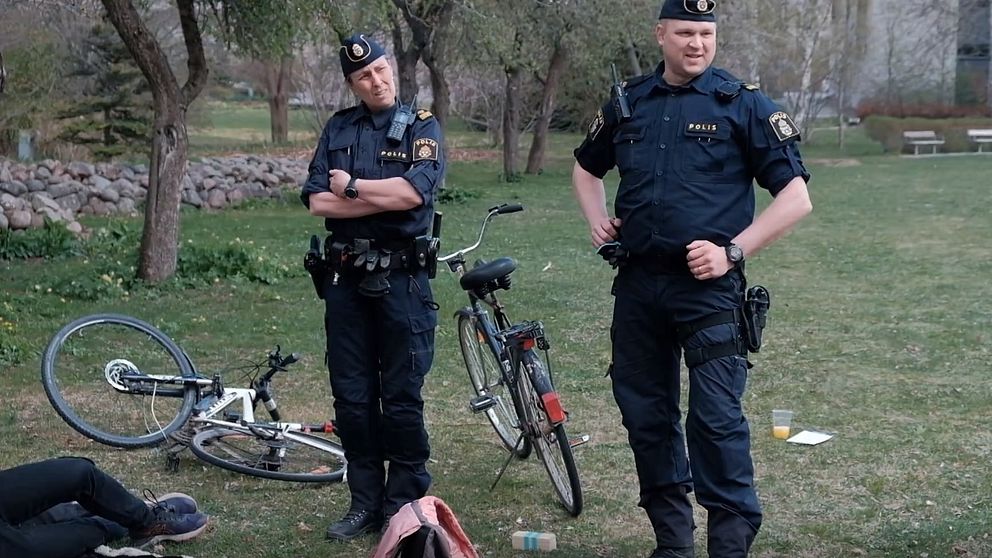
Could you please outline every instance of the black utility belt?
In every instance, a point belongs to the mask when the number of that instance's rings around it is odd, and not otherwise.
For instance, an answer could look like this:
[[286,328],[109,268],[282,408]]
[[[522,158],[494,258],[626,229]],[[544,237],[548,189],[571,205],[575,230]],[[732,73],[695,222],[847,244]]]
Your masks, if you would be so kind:
[[417,268],[415,240],[385,243],[369,239],[352,239],[348,241],[335,241],[330,235],[324,245],[324,261],[331,271],[340,272],[362,271],[367,272],[388,271],[400,269],[413,269]]
[[667,253],[635,254],[628,255],[626,261],[620,264],[626,263],[643,269],[651,274],[660,275],[692,275],[688,266],[687,253],[683,252]]
[[371,239],[351,239],[341,240],[329,235],[326,239],[322,250],[317,236],[311,236],[310,249],[304,257],[304,266],[311,276],[318,297],[323,298],[324,283],[329,279],[336,281],[339,275],[361,274],[367,277],[377,276],[381,283],[391,270],[426,270],[429,278],[435,278],[439,246],[438,239],[426,235],[407,240],[387,241],[378,241]]

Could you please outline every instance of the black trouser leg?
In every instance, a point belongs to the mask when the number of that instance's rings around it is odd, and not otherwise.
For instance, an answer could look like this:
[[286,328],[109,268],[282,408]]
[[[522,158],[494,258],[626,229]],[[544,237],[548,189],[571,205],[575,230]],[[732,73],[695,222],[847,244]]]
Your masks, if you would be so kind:
[[[131,494],[113,478],[100,470],[89,460],[78,458],[63,458],[25,465],[0,472],[0,551],[0,555],[23,558],[73,558],[119,535],[120,531],[114,523],[129,529],[136,529],[150,524],[154,518],[145,503]],[[51,524],[23,524],[57,504],[76,501],[88,511],[101,517],[80,518]]]
[[433,479],[425,467],[430,454],[429,438],[425,427],[424,404],[421,392],[425,376],[433,363],[436,311],[426,306],[424,300],[431,300],[431,290],[425,272],[419,272],[413,277],[393,273],[390,278],[395,291],[383,301],[383,321],[379,325],[377,340],[380,348],[382,388],[382,427],[385,455],[389,465],[384,502],[384,512],[388,515],[395,514],[405,503],[424,497]]
[[611,333],[613,344],[613,366],[612,371],[613,393],[621,413],[635,461],[640,485],[640,506],[644,508],[652,524],[659,547],[676,548],[692,546],[694,525],[692,507],[687,495],[693,488],[681,424],[679,351],[673,328],[666,318],[661,302],[665,294],[665,283],[639,269],[623,269],[615,282],[616,299]]

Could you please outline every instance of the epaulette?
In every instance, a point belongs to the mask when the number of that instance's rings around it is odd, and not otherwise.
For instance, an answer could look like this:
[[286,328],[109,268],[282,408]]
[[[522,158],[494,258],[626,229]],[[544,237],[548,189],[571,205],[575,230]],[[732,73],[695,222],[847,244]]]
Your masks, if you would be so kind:
[[422,120],[426,120],[429,118],[433,117],[433,115],[431,111],[425,109],[421,109],[417,111],[417,115],[418,119]]
[[728,103],[738,96],[742,87],[743,83],[739,81],[725,81],[716,88],[715,93],[717,99],[724,103]]

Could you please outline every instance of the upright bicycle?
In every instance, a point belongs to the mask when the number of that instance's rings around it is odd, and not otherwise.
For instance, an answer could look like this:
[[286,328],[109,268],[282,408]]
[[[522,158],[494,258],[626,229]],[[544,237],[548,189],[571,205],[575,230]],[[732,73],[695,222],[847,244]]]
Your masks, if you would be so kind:
[[511,322],[496,293],[510,288],[510,276],[517,264],[512,258],[502,257],[489,262],[479,262],[466,272],[466,255],[481,245],[488,224],[494,217],[523,210],[523,206],[504,204],[490,209],[482,224],[478,239],[474,244],[438,259],[459,276],[459,283],[468,296],[469,305],[457,311],[460,347],[475,394],[469,405],[474,412],[485,414],[510,455],[504,469],[514,457],[525,459],[534,449],[547,471],[560,502],[572,516],[578,516],[582,509],[582,492],[572,448],[588,438],[572,443],[566,434],[565,427],[568,418],[548,367],[536,350],[543,350],[547,354],[550,344],[540,321]]
[[[209,378],[198,373],[188,355],[165,334],[146,322],[125,315],[99,314],[82,317],[64,326],[50,341],[42,358],[42,381],[49,400],[59,415],[78,432],[95,441],[120,448],[151,447],[171,441],[174,448],[188,446],[197,457],[222,468],[257,477],[296,482],[335,482],[343,480],[347,465],[341,445],[329,437],[334,433],[333,420],[310,424],[283,422],[272,389],[273,377],[300,358],[295,354],[283,356],[277,346],[263,361],[246,366],[247,388],[226,387],[218,373]],[[255,410],[260,402],[272,420],[257,420]]]

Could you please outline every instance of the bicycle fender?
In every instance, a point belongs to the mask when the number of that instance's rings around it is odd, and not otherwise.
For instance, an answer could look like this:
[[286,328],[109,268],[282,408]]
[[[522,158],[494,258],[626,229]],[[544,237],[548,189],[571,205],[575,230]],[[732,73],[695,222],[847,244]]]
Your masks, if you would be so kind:
[[457,310],[456,310],[453,316],[455,319],[461,316],[470,317],[474,314],[470,307],[463,307]]

